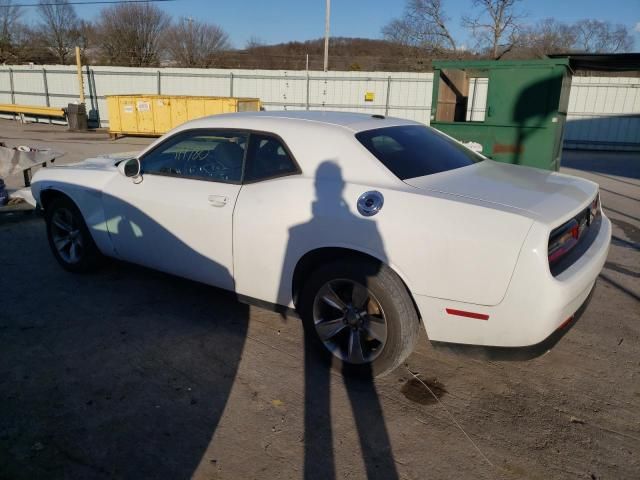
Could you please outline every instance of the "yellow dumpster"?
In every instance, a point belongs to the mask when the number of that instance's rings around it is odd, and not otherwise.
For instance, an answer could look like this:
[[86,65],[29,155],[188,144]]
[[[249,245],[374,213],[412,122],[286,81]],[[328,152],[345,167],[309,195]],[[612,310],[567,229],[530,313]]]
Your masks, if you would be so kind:
[[260,111],[262,102],[256,98],[216,97],[176,96],[155,95],[112,95],[107,97],[107,103],[109,118],[109,133],[112,138],[121,135],[161,135],[175,127],[187,121],[205,116],[226,113],[249,111]]

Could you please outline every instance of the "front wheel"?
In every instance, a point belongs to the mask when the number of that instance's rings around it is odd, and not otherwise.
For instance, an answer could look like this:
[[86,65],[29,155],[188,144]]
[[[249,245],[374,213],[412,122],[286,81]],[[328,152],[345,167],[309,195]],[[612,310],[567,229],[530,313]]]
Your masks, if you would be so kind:
[[404,284],[390,268],[380,263],[362,259],[355,259],[334,262],[321,267],[313,272],[303,288],[300,306],[307,333],[313,336],[321,352],[331,359],[332,364],[348,374],[382,376],[392,371],[404,361],[412,351],[418,338],[420,322],[416,310]]
[[61,197],[52,201],[45,211],[47,235],[50,247],[54,256],[63,268],[69,271],[79,273],[90,271],[96,267],[100,258],[100,254],[86,225],[80,211],[70,199]]

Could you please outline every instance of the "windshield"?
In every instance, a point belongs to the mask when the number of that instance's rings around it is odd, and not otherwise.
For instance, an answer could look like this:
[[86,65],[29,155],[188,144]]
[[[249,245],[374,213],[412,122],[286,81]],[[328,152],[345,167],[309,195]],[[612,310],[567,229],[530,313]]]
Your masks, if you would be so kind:
[[379,160],[401,180],[418,177],[455,169],[473,164],[483,160],[483,157],[433,129],[418,125],[389,127],[365,131],[356,134],[356,138]]

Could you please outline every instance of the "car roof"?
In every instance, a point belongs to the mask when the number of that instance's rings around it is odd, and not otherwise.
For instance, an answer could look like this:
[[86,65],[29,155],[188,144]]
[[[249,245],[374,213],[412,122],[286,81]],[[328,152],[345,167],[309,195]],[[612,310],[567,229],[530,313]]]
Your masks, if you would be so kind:
[[340,167],[343,181],[370,185],[407,186],[388,170],[354,138],[354,133],[392,126],[415,125],[426,127],[422,124],[414,121],[361,113],[304,110],[302,111],[268,111],[219,114],[195,119],[182,124],[147,147],[141,155],[153,149],[167,137],[183,131],[197,129],[213,129],[222,128],[266,132],[280,136],[284,140],[307,177],[315,176],[318,167],[327,161],[331,161]]
[[249,128],[255,127],[256,123],[263,123],[263,125],[299,122],[308,122],[331,127],[339,127],[347,129],[353,132],[357,132],[390,126],[407,125],[423,125],[414,121],[391,117],[361,113],[328,111],[286,110],[275,111],[243,112],[208,116],[186,123],[191,128],[198,127],[217,126],[221,122],[231,120],[247,122]]

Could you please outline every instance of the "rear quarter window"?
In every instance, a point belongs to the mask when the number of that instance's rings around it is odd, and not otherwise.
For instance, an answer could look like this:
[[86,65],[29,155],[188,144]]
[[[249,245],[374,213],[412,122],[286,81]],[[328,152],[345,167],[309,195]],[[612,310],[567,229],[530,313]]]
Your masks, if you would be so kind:
[[382,128],[360,132],[355,135],[358,141],[366,148],[395,175],[402,180],[443,172],[471,165],[483,160],[483,157],[466,148],[455,141],[432,129],[417,125]]

